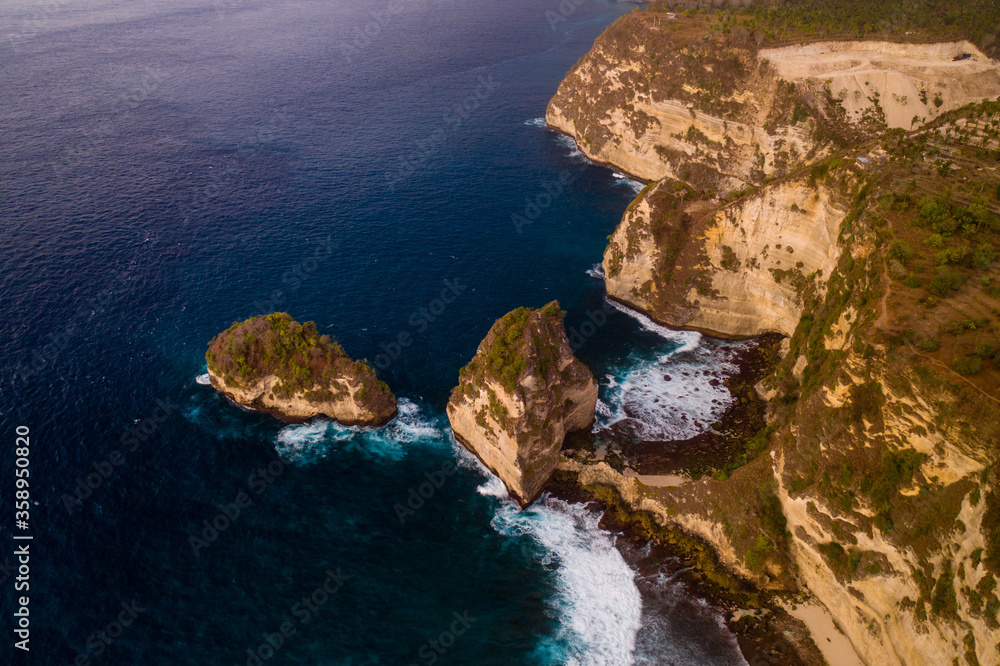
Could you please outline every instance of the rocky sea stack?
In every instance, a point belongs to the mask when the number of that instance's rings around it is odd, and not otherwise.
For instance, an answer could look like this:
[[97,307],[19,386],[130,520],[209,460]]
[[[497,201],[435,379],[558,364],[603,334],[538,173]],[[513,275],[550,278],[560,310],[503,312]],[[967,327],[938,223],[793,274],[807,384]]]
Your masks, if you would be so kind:
[[598,390],[592,374],[573,354],[567,339],[560,305],[554,301],[539,309],[518,308],[498,320],[480,345],[474,358],[460,373],[460,383],[453,391],[446,409],[456,437],[479,457],[504,482],[512,496],[526,506],[537,497],[555,469],[559,459],[559,451],[568,432],[589,427],[594,419]]
[[287,420],[302,420],[323,414],[345,425],[383,425],[396,415],[397,401],[386,384],[378,380],[373,370],[363,362],[349,358],[339,344],[327,335],[320,335],[314,322],[299,323],[286,313],[275,313],[235,323],[211,341],[206,356],[212,386],[239,404],[269,412]]

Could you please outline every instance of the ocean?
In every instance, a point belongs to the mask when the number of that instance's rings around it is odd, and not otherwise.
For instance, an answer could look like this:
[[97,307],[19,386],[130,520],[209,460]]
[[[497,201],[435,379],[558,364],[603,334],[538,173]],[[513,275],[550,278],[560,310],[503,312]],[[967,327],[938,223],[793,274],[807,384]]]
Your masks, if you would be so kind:
[[[511,309],[559,300],[578,354],[602,385],[597,435],[626,420],[637,437],[678,440],[707,429],[727,403],[729,393],[684,368],[727,371],[729,344],[666,329],[607,304],[598,268],[607,237],[642,184],[585,160],[570,140],[544,128],[545,106],[563,77],[609,23],[636,5],[598,0],[390,0],[11,1],[0,7],[0,324],[4,350],[0,405],[5,441],[0,488],[6,508],[14,501],[15,428],[30,430],[30,654],[12,648],[16,594],[11,577],[0,573],[9,663],[192,665],[535,664],[695,666],[745,664],[720,610],[670,575],[670,566],[644,577],[589,508],[547,495],[523,512],[507,498],[502,485],[453,439],[443,411],[449,392],[493,322]],[[235,320],[281,310],[337,338],[352,357],[367,358],[400,399],[400,415],[383,429],[347,428],[323,420],[293,425],[236,407],[204,384],[206,344]],[[0,522],[7,558],[13,557],[15,527],[11,509]]]

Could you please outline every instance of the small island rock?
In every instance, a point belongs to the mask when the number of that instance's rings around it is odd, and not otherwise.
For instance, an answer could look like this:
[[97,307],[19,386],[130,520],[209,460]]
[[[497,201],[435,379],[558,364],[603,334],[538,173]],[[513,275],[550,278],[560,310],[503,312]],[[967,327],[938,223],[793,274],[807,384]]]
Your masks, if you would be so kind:
[[525,506],[537,497],[558,463],[559,451],[568,432],[588,428],[594,420],[598,389],[591,373],[584,364],[575,358],[568,342],[559,303],[554,301],[539,310],[518,308],[497,321],[480,345],[474,358],[460,373],[460,383],[453,391],[447,407],[447,413],[456,437],[485,463],[506,485],[510,494]]
[[322,414],[346,425],[382,425],[392,419],[398,409],[396,399],[385,383],[378,380],[373,370],[363,362],[349,358],[339,344],[327,335],[320,335],[314,322],[299,323],[286,313],[275,313],[235,323],[211,341],[206,356],[211,385],[239,404],[268,412],[287,420],[305,420]]

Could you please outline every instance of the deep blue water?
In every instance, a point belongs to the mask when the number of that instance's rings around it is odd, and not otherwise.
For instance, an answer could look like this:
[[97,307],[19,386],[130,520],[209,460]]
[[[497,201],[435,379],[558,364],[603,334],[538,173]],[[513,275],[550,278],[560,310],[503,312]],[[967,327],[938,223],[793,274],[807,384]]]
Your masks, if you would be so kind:
[[[69,664],[81,653],[94,664],[242,664],[251,663],[314,664],[744,664],[716,610],[678,584],[638,576],[590,511],[549,497],[523,513],[451,438],[442,409],[457,375],[495,319],[516,306],[560,301],[581,341],[579,355],[603,381],[601,426],[628,417],[659,435],[690,436],[676,412],[713,420],[705,394],[663,388],[658,367],[667,364],[711,365],[716,343],[644,324],[605,305],[601,281],[592,271],[637,184],[582,159],[569,141],[545,129],[539,119],[560,80],[603,28],[633,5],[589,0],[552,27],[554,1],[362,0],[186,0],[172,3],[74,0],[39,4],[17,0],[0,7],[0,334],[4,349],[0,390],[5,558],[11,549],[15,425],[32,430],[31,655],[3,646],[13,663]],[[338,338],[350,355],[371,360],[402,401],[400,418],[382,430],[348,429],[324,422],[292,426],[238,409],[200,383],[207,341],[233,321],[271,310],[284,310]],[[134,600],[136,621],[106,642],[95,633],[107,629]],[[4,639],[12,643],[14,588],[3,580]],[[511,216],[524,215],[528,200],[543,204],[532,224],[517,226]],[[403,332],[414,341],[406,348],[392,346]]]

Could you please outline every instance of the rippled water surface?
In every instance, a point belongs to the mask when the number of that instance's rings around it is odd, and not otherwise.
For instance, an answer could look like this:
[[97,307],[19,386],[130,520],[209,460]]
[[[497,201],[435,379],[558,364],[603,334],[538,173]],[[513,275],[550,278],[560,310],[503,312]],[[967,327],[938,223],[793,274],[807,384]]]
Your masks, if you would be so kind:
[[[183,0],[172,3],[77,0],[41,4],[17,0],[0,6],[0,312],[4,349],[0,412],[8,435],[18,423],[33,431],[32,664],[69,664],[81,653],[95,664],[471,664],[743,664],[715,609],[669,581],[641,578],[590,510],[548,496],[523,512],[451,437],[443,407],[457,376],[494,320],[516,306],[559,300],[581,339],[580,355],[602,381],[601,427],[627,417],[648,436],[686,436],[723,407],[728,394],[695,378],[666,387],[658,372],[723,371],[724,357],[703,351],[698,335],[656,331],[607,305],[595,271],[606,240],[639,186],[624,175],[586,163],[571,142],[544,128],[544,108],[564,74],[628,3],[586,2],[557,22],[558,2]],[[401,399],[399,418],[382,429],[346,428],[323,420],[292,426],[229,404],[204,383],[206,343],[233,321],[280,309],[338,338],[350,355],[369,359]],[[126,603],[140,607],[135,622],[109,644],[97,638]],[[516,221],[532,203],[541,206],[528,225]],[[2,475],[4,497],[11,497],[10,473]]]

